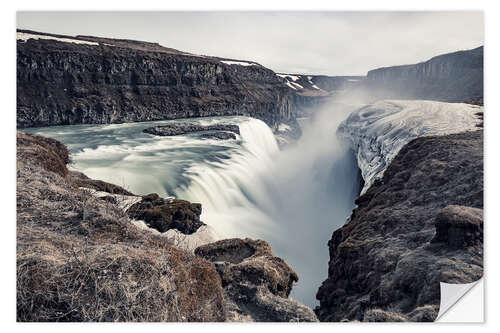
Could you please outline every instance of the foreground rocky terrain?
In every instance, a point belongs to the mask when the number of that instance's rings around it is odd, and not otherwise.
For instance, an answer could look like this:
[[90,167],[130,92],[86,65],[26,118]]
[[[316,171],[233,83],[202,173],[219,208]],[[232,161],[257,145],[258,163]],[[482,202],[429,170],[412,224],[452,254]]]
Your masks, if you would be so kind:
[[17,321],[253,321],[317,321],[311,309],[287,297],[298,276],[282,259],[275,257],[266,241],[244,239],[226,240],[205,245],[194,254],[186,250],[179,239],[170,237],[172,230],[186,237],[195,235],[206,226],[199,220],[201,205],[173,198],[161,198],[155,194],[137,196],[118,186],[89,178],[81,173],[68,170],[66,166],[71,160],[65,145],[55,140],[17,132]]
[[247,115],[263,120],[274,129],[281,123],[294,123],[298,106],[293,98],[294,90],[290,88],[271,70],[256,63],[190,54],[152,43],[85,36],[65,36],[22,30],[18,30],[17,49],[17,128],[72,124],[100,124],[173,119],[195,117],[233,115]]
[[439,312],[440,296],[440,282],[453,283],[471,283],[483,276],[483,131],[479,130],[455,134],[417,138],[403,147],[392,161],[381,179],[377,181],[362,195],[356,200],[357,207],[346,224],[334,232],[328,244],[330,253],[328,276],[319,289],[316,296],[321,305],[315,309],[320,321],[433,321]]

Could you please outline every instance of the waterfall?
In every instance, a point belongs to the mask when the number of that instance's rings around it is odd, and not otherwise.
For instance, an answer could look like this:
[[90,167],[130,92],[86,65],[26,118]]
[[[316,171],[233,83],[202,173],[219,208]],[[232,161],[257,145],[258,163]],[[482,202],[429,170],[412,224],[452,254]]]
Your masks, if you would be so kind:
[[188,169],[187,173],[192,175],[190,179],[190,184],[182,187],[175,193],[178,197],[193,201],[202,203],[202,220],[214,227],[221,238],[246,236],[258,237],[273,225],[272,221],[256,204],[256,198],[267,200],[262,176],[272,168],[274,159],[279,153],[278,145],[270,128],[262,120],[250,119],[239,124],[242,144],[241,148],[231,154],[229,158],[218,161],[197,164]]
[[239,124],[240,133],[234,141],[203,140],[193,135],[169,137],[153,136],[142,132],[143,128],[164,124],[170,121],[105,125],[66,126],[32,129],[32,133],[53,137],[67,144],[71,151],[73,162],[72,168],[83,172],[92,178],[99,179],[123,186],[137,194],[157,193],[163,196],[171,195],[202,204],[202,220],[215,229],[219,238],[238,237],[260,238],[269,242],[275,254],[283,258],[300,276],[291,296],[310,306],[315,307],[315,294],[321,282],[326,278],[329,257],[327,243],[333,231],[342,225],[350,214],[359,188],[358,170],[354,154],[346,144],[336,137],[337,126],[352,109],[337,104],[320,112],[303,129],[303,136],[293,147],[280,151],[270,128],[262,121],[246,117],[221,117],[190,119],[201,124],[226,123]]
[[196,174],[187,188],[179,196],[203,203],[202,220],[216,228],[222,238],[233,237],[257,237],[269,241],[276,255],[283,257],[298,273],[300,281],[291,295],[310,306],[315,306],[315,294],[321,282],[326,278],[329,257],[327,244],[333,231],[344,224],[354,205],[354,200],[359,192],[359,175],[354,153],[347,143],[337,138],[336,131],[339,124],[353,108],[339,104],[319,112],[311,123],[303,129],[303,136],[295,146],[280,152],[270,129],[259,120],[251,120],[240,125],[241,130],[242,148],[231,155],[229,159],[217,163],[201,164],[192,167],[188,172]]

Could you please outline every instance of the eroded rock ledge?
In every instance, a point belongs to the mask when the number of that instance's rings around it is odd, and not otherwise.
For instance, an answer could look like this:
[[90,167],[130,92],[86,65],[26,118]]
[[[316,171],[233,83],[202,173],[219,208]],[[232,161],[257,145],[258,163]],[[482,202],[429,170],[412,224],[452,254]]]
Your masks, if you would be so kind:
[[330,253],[328,276],[319,289],[316,296],[321,305],[315,310],[320,321],[434,321],[439,311],[440,297],[440,282],[453,283],[470,283],[483,277],[483,224],[482,219],[483,197],[483,132],[480,130],[450,135],[418,138],[405,145],[390,164],[381,180],[375,182],[356,202],[358,206],[344,226],[334,232],[328,244]]
[[144,133],[161,136],[171,136],[188,134],[193,133],[199,133],[201,138],[213,138],[223,140],[232,139],[236,139],[235,134],[240,134],[239,125],[227,124],[201,125],[196,123],[184,122],[176,122],[169,124],[150,127],[143,130]]
[[224,306],[228,321],[263,321],[267,322],[286,321],[313,322],[318,320],[313,311],[304,305],[292,299],[288,298],[294,282],[298,281],[298,277],[295,271],[282,259],[274,255],[268,243],[262,240],[236,239],[226,239],[199,247],[195,251],[196,255],[214,263],[221,278],[225,296]]

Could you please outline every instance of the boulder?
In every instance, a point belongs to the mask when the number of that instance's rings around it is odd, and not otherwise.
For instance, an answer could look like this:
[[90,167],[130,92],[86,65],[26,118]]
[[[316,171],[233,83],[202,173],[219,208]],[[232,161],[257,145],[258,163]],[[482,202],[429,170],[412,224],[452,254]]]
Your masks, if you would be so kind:
[[483,242],[483,209],[464,206],[450,205],[441,210],[435,219],[436,234],[432,242],[436,243],[443,242],[454,248],[459,248]]
[[293,283],[299,280],[295,271],[282,259],[274,255],[268,243],[262,240],[242,239],[233,239],[227,239],[198,247],[195,251],[196,255],[214,263],[220,275],[225,294],[225,304],[226,314],[229,321],[264,321],[268,322],[297,321],[313,322],[318,320],[313,311],[304,305],[288,297],[292,289]]
[[154,193],[143,196],[141,201],[134,204],[126,211],[129,217],[138,220],[144,221],[148,227],[155,229],[162,233],[172,229],[176,229],[182,233],[187,234],[192,234],[200,227],[205,224],[199,220],[202,211],[201,204],[197,203],[191,203],[187,201],[174,199],[166,200]]

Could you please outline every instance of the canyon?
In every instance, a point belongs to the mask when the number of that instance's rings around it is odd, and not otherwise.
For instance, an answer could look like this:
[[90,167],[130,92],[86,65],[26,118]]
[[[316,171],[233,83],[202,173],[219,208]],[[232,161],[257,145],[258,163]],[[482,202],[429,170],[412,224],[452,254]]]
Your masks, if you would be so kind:
[[[193,54],[148,42],[88,36],[72,36],[17,30],[17,128],[17,135],[18,321],[434,321],[439,311],[439,282],[468,283],[483,277],[483,48],[445,54],[417,64],[374,69],[365,76],[331,76],[277,73],[255,62]],[[120,300],[120,306],[107,302],[112,298]],[[32,311],[33,302],[44,305]],[[145,289],[136,294],[136,285]]]

